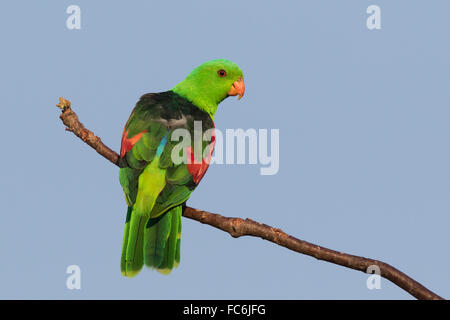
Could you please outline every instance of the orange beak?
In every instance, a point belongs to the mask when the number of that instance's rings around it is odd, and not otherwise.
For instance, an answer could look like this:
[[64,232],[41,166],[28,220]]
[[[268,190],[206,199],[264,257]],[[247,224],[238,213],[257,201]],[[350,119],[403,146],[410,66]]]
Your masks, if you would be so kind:
[[243,97],[245,90],[245,85],[243,80],[242,78],[234,82],[230,89],[228,93],[229,96],[234,96],[238,95],[238,100],[239,100]]

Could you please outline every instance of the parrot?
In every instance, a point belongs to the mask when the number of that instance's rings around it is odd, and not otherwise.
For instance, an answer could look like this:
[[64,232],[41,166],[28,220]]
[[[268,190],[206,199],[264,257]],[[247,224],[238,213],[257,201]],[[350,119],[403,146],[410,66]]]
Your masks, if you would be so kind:
[[[243,96],[245,91],[243,72],[238,65],[227,59],[218,59],[206,62],[193,69],[184,80],[180,82],[169,91],[143,94],[140,98],[129,116],[123,131],[119,159],[119,180],[124,193],[127,206],[121,258],[121,274],[126,277],[135,277],[145,266],[167,275],[180,264],[181,215],[186,202],[203,177],[209,165],[215,145],[214,119],[218,104],[230,96],[238,96],[239,101]],[[187,143],[179,138],[191,136]],[[186,136],[180,137],[180,130],[184,130]],[[196,150],[196,145],[201,147],[200,153]],[[200,129],[204,134],[197,134]]]

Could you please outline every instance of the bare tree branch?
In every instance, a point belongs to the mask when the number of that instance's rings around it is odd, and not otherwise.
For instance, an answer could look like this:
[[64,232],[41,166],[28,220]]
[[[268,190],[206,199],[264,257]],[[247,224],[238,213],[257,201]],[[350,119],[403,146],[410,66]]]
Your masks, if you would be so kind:
[[[397,269],[384,262],[359,256],[356,256],[333,250],[301,240],[287,234],[281,230],[249,219],[231,218],[189,207],[184,207],[183,216],[209,225],[226,232],[235,238],[243,236],[252,236],[261,238],[296,252],[311,256],[317,259],[340,265],[349,268],[361,271],[366,272],[369,266],[377,266],[380,268],[381,276],[389,280],[418,299],[425,299],[442,300],[443,298],[434,293],[416,281]],[[83,126],[75,112],[71,109],[70,102],[60,97],[58,106],[62,111],[60,118],[66,127],[66,130],[72,132],[94,149],[101,155],[117,166],[118,165],[119,155],[102,143],[101,139],[92,132]]]

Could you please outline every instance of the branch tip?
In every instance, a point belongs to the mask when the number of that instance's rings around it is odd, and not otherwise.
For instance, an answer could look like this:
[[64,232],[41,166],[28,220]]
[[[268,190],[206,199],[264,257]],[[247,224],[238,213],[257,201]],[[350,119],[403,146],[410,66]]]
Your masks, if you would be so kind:
[[59,97],[59,103],[55,105],[64,111],[69,108],[71,107],[71,103],[70,101],[63,98],[64,97]]

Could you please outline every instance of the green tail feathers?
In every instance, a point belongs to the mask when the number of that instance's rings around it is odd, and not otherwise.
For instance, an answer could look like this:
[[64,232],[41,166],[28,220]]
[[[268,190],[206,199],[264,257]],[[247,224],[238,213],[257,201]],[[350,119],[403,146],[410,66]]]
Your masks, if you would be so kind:
[[121,258],[121,271],[124,276],[131,277],[137,275],[144,265],[155,269],[164,274],[169,274],[174,267],[177,267],[180,261],[180,246],[181,224],[182,206],[177,206],[155,218],[149,218],[133,213],[132,207],[128,207]]

